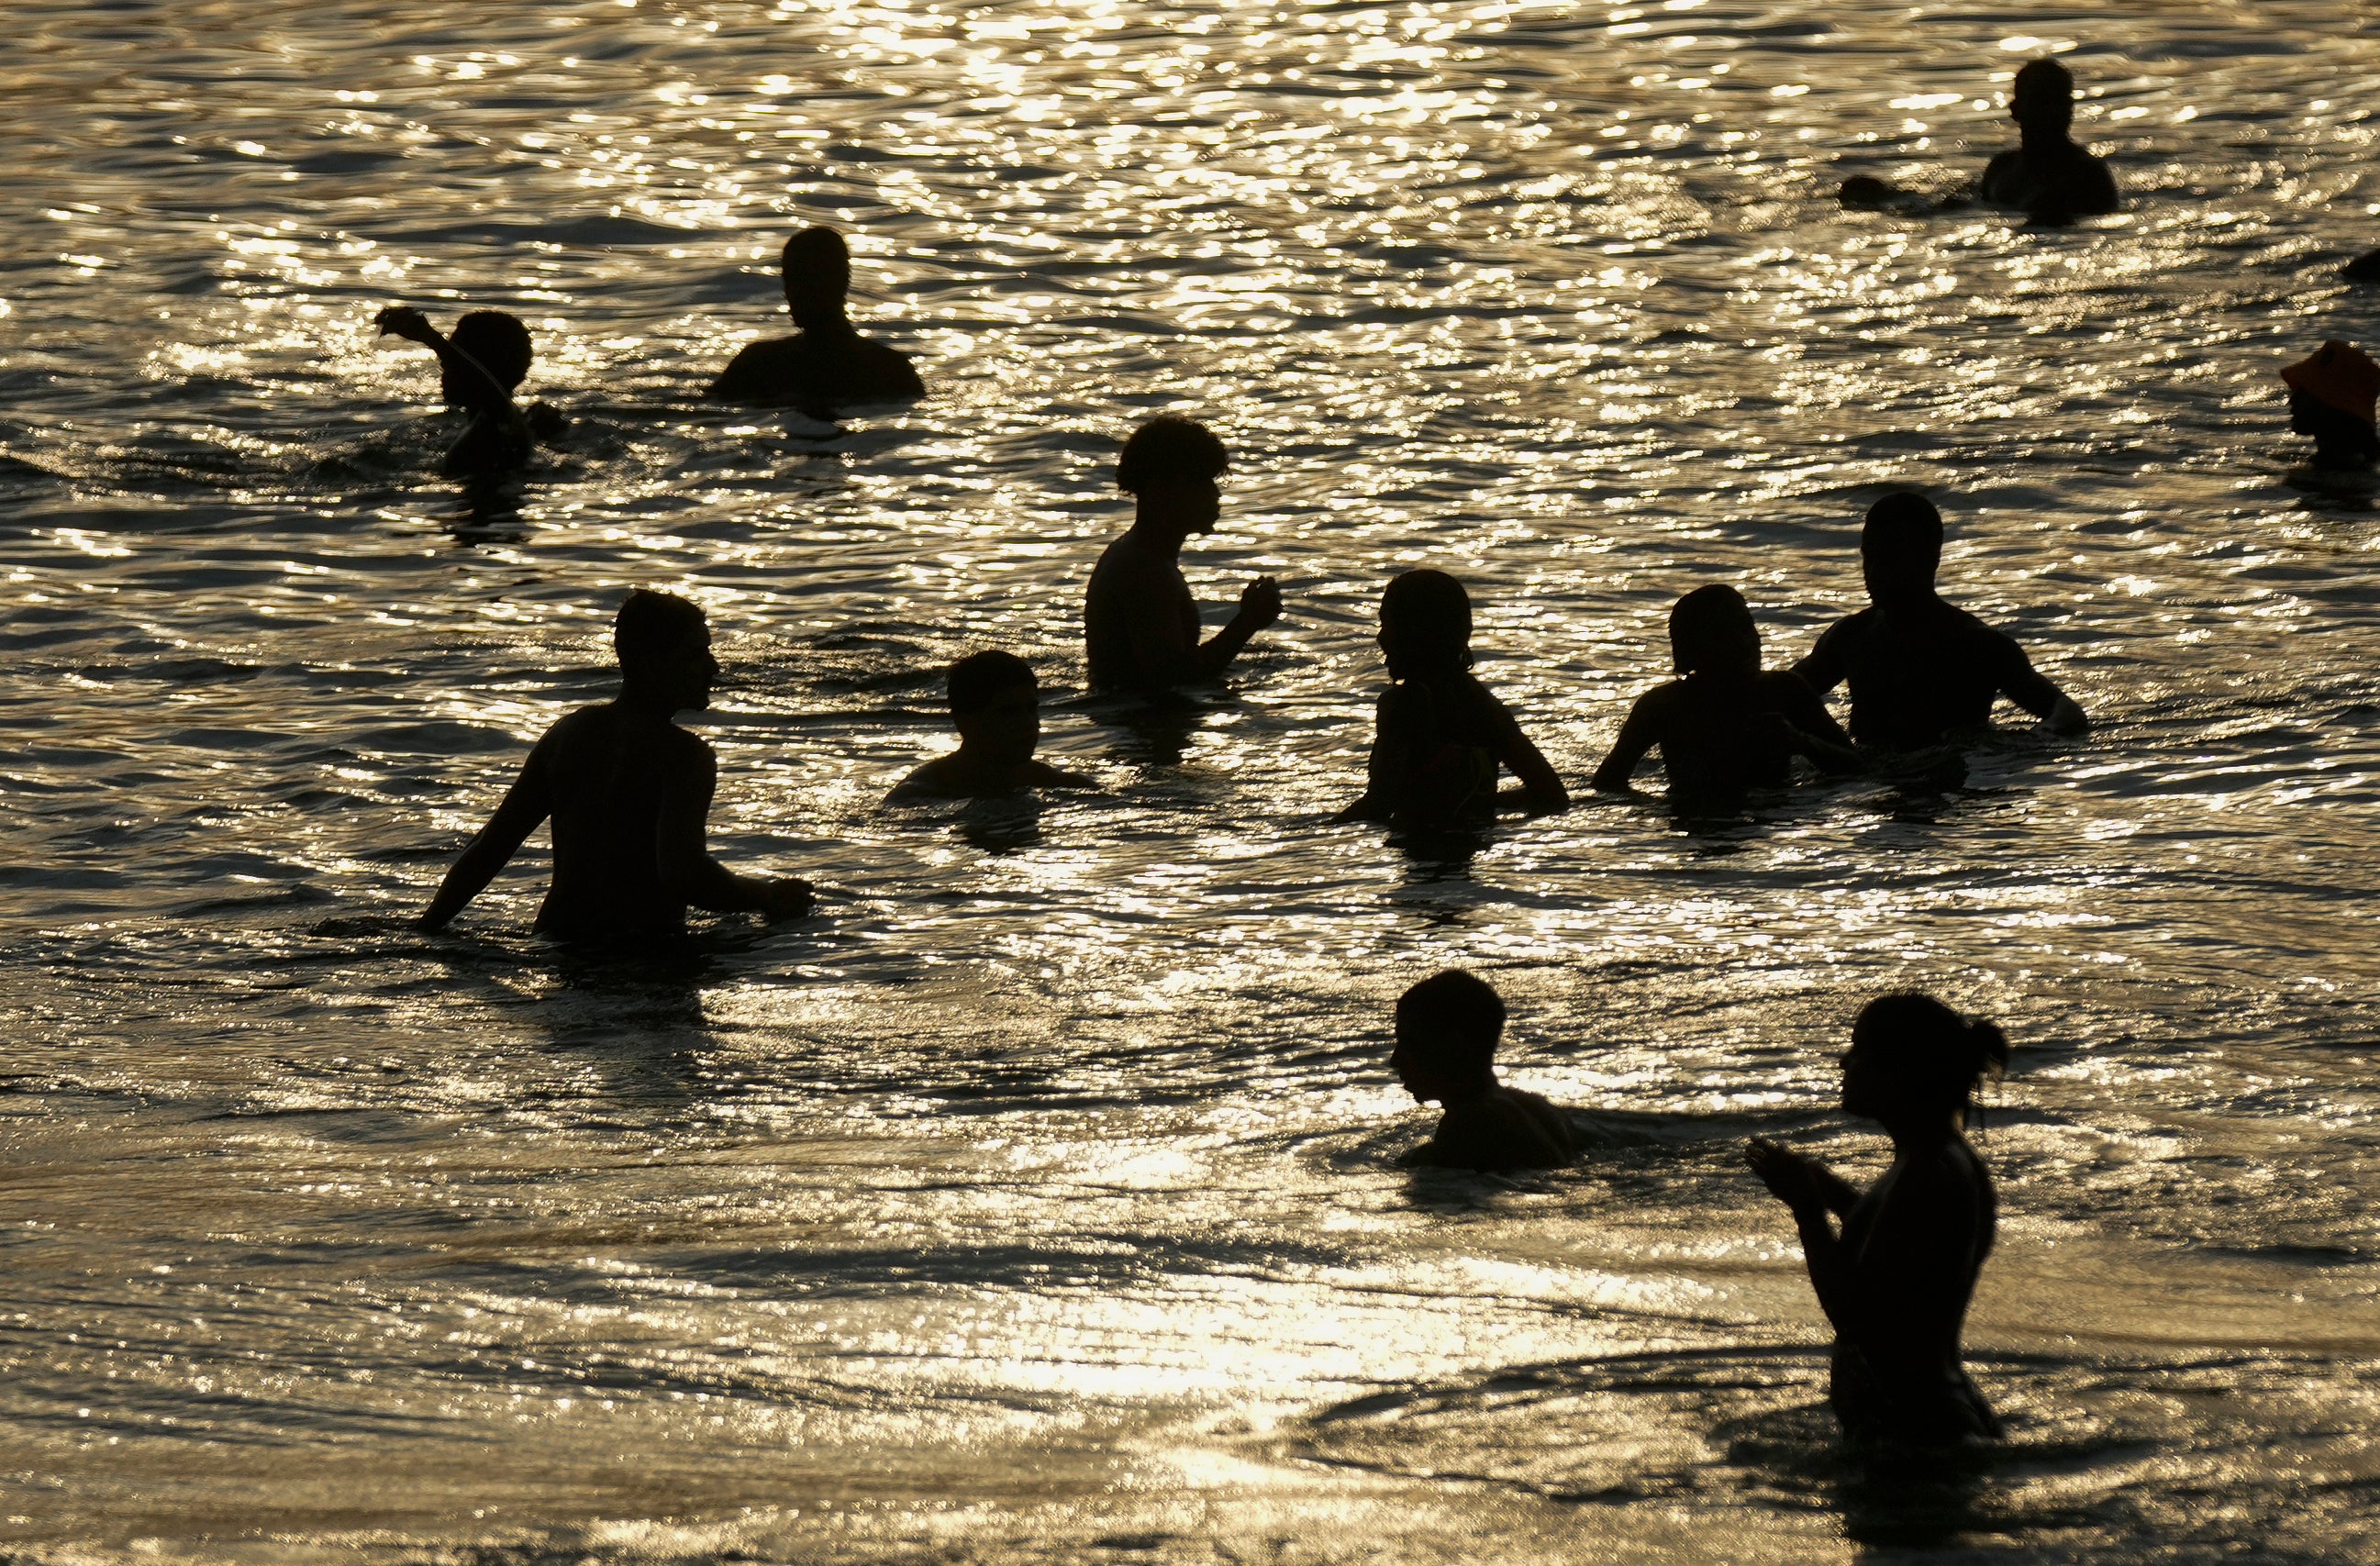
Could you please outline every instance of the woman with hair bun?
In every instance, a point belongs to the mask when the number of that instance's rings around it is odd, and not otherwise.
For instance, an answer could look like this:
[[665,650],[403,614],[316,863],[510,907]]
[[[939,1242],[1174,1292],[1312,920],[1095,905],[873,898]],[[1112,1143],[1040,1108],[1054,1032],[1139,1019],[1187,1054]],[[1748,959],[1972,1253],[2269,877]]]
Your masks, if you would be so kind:
[[1895,1146],[1893,1162],[1864,1194],[1816,1160],[1761,1137],[1750,1142],[1746,1161],[1794,1215],[1815,1292],[1836,1331],[1828,1396],[1847,1437],[1910,1445],[1942,1445],[2000,1433],[1999,1424],[1961,1365],[1961,1330],[1977,1277],[1995,1240],[1997,1202],[1988,1172],[1962,1135],[1976,1084],[2005,1070],[2010,1046],[1997,1025],[1962,1015],[1926,995],[1899,992],[1869,1002],[1856,1020],[1843,1066],[1842,1106],[1846,1112],[1881,1123]]

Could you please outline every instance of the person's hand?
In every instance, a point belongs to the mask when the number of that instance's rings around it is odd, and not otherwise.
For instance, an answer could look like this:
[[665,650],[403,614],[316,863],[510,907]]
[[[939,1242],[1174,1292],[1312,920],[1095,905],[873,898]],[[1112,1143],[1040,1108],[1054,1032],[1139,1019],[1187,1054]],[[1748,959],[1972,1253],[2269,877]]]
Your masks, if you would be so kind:
[[1281,611],[1281,592],[1277,581],[1269,576],[1252,579],[1244,589],[1240,599],[1239,617],[1247,624],[1251,631],[1261,630],[1278,619]]
[[375,316],[374,323],[380,334],[395,334],[419,343],[431,343],[438,340],[435,329],[419,310],[409,306],[398,305],[382,308]]
[[763,888],[763,914],[770,919],[802,917],[811,912],[815,903],[815,893],[811,883],[798,878],[778,878],[766,882]]
[[1746,1162],[1772,1194],[1798,1214],[1821,1205],[1812,1163],[1803,1156],[1767,1138],[1755,1137],[1748,1143],[1745,1155]]

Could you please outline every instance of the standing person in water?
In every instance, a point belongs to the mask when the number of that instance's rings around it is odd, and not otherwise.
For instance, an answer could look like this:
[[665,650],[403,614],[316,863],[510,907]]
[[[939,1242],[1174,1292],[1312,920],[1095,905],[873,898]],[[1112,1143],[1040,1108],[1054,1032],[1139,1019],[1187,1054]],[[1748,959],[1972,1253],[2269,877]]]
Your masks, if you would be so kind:
[[582,708],[561,720],[539,741],[497,811],[451,869],[420,923],[440,929],[492,880],[532,831],[552,816],[553,876],[535,927],[563,938],[637,941],[676,933],[687,904],[722,911],[756,911],[775,918],[808,913],[813,889],[801,879],[759,879],[733,873],[711,857],[705,845],[706,821],[716,782],[716,760],[708,744],[673,722],[676,711],[706,708],[718,670],[701,608],[675,595],[636,589],[628,594],[615,619],[613,640],[622,673],[621,693],[612,702]]
[[1579,1138],[1567,1114],[1538,1095],[1503,1086],[1495,1074],[1494,1057],[1506,1020],[1505,1003],[1490,985],[1465,970],[1446,970],[1408,989],[1396,1003],[1391,1065],[1401,1083],[1418,1102],[1440,1104],[1443,1113],[1431,1139],[1404,1156],[1403,1162],[1482,1171],[1548,1168],[1572,1163],[1580,1149]]
[[1994,703],[2002,694],[2060,734],[2079,734],[2090,725],[2081,708],[2033,667],[2016,641],[1940,599],[1934,586],[1944,538],[1943,519],[1932,503],[1912,492],[1883,496],[1867,512],[1861,538],[1862,565],[1871,607],[1836,622],[1793,670],[1821,698],[1848,680],[1851,698],[1850,734],[1860,744],[1906,751],[1937,744],[1950,733],[1987,725]]
[[506,311],[474,310],[460,317],[451,336],[441,334],[417,308],[400,305],[381,309],[373,322],[381,335],[396,335],[431,349],[440,360],[442,399],[448,408],[469,414],[470,422],[445,456],[442,470],[450,477],[483,477],[517,470],[530,460],[539,433],[552,434],[561,417],[540,404],[525,413],[515,405],[513,394],[525,378],[532,360],[531,338],[524,323]]
[[1084,613],[1088,683],[1096,688],[1155,694],[1218,676],[1253,637],[1279,618],[1281,606],[1278,584],[1269,576],[1252,579],[1243,590],[1235,615],[1202,644],[1199,611],[1179,565],[1180,550],[1190,536],[1212,533],[1220,516],[1219,477],[1229,463],[1225,447],[1205,425],[1170,414],[1148,420],[1127,440],[1119,457],[1114,482],[1135,498],[1135,516],[1130,530],[1105,549],[1088,580]]
[[1508,802],[1532,813],[1561,811],[1570,804],[1563,783],[1506,708],[1472,673],[1472,611],[1466,591],[1454,577],[1434,569],[1415,569],[1394,577],[1382,593],[1378,638],[1393,684],[1379,697],[1365,794],[1342,812],[1342,818],[1388,820],[1402,825],[1443,825],[1497,808],[1500,770],[1512,771],[1522,785]]
[[818,225],[796,232],[783,247],[781,264],[785,298],[797,332],[793,337],[761,339],[746,346],[705,393],[710,400],[790,407],[821,419],[830,419],[844,407],[921,396],[924,386],[905,354],[861,336],[845,313],[851,273],[849,250],[840,233]]
[[1793,1215],[1814,1289],[1835,1333],[1828,1394],[1846,1437],[1929,1447],[2000,1434],[1999,1423],[1962,1366],[1961,1339],[1964,1316],[1996,1234],[1997,1200],[1988,1172],[1963,1135],[1975,1084],[2005,1070],[2010,1047],[1997,1025],[1961,1016],[1931,997],[1905,992],[1873,1001],[1858,1016],[1841,1072],[1844,1112],[1879,1122],[1893,1142],[1893,1162],[1864,1194],[1817,1160],[1763,1138],[1750,1142],[1746,1161]]
[[1597,789],[1624,790],[1642,758],[1658,746],[1672,795],[1731,801],[1752,789],[1780,786],[1789,781],[1792,758],[1801,755],[1830,773],[1861,771],[1864,764],[1819,697],[1791,672],[1763,671],[1759,630],[1742,596],[1730,585],[1710,584],[1687,593],[1674,604],[1668,621],[1677,678],[1639,697],[1592,783]]
[[2334,340],[2325,342],[2317,352],[2278,372],[2288,387],[2291,431],[2314,439],[2313,467],[2327,469],[2368,468],[2380,457],[2380,430],[2375,430],[2375,396],[2380,396],[2380,365],[2354,346]]
[[2117,187],[2107,163],[2071,140],[2073,79],[2063,65],[2044,57],[2028,63],[2016,73],[2010,111],[2021,132],[2021,146],[1997,154],[1986,166],[1978,189],[1983,200],[1996,205],[2020,209],[2035,217],[2052,221],[2113,212],[2120,203]]

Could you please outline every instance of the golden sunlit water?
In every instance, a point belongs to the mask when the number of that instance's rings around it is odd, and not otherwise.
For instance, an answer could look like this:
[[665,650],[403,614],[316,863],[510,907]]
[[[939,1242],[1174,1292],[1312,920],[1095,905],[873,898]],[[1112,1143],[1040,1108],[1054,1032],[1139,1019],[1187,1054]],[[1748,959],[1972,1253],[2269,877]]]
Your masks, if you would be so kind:
[[[2277,369],[2329,336],[2370,342],[2380,300],[2334,275],[2380,237],[2380,12],[2328,3],[1232,4],[18,3],[0,58],[0,533],[6,533],[6,1187],[0,1187],[0,1549],[21,1560],[2347,1561],[2380,1552],[2380,1119],[2368,889],[2380,832],[2380,516],[2298,487]],[[1381,583],[1425,562],[1471,584],[1482,671],[1578,790],[1636,691],[1667,674],[1666,608],[1704,580],[1742,586],[1780,664],[1859,601],[1858,516],[1894,483],[1943,499],[1950,595],[2017,634],[2100,725],[2075,744],[2010,728],[1948,796],[1819,785],[1694,832],[1650,802],[1598,799],[1463,844],[1406,844],[1330,817],[1361,789]],[[1779,1135],[1873,1173],[1885,1144],[1831,1110],[1836,1057],[1860,1001],[1910,984],[2003,1020],[2020,1048],[1981,1140],[2004,1210],[1967,1341],[2010,1439],[1933,1488],[1897,1487],[1845,1463],[1824,1404],[1826,1337],[1786,1217],[1739,1164],[1745,1136]],[[626,584],[676,587],[708,605],[731,686],[699,726],[722,761],[713,847],[817,880],[824,917],[795,926],[706,919],[686,960],[610,969],[531,939],[543,840],[444,937],[406,924],[546,723],[609,690],[608,617]],[[1121,435],[1163,408],[1209,419],[1235,446],[1222,528],[1187,564],[1210,606],[1269,572],[1289,609],[1203,713],[1136,726],[1080,698],[1079,587],[1128,514],[1109,480]],[[1507,1076],[1597,1116],[1609,1145],[1573,1171],[1512,1181],[1395,1168],[1427,1125],[1385,1071],[1387,1007],[1405,984],[1454,963],[1488,974],[1512,1004]],[[776,247],[809,221],[850,235],[863,324],[916,355],[931,397],[843,429],[697,400],[738,345],[782,327]],[[517,310],[538,337],[528,390],[577,421],[518,495],[473,502],[433,474],[445,440],[427,356],[370,331],[391,301]],[[1847,174],[1949,189],[2004,144],[2012,71],[2055,51],[2079,78],[2078,134],[2114,160],[2127,210],[2071,229],[1840,212]],[[946,745],[941,670],[997,644],[1043,671],[1047,755],[1104,790],[1029,804],[881,809],[892,783]]]

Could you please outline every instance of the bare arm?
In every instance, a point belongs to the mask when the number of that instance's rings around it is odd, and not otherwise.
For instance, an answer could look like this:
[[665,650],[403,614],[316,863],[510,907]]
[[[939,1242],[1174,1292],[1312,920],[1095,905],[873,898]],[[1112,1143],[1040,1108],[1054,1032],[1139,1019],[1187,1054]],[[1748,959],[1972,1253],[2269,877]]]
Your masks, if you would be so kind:
[[509,389],[473,358],[438,332],[418,310],[408,306],[393,306],[382,309],[375,317],[375,325],[381,334],[395,334],[431,349],[445,367],[466,376],[480,386],[492,407],[510,413],[513,405]]
[[1220,673],[1257,633],[1273,623],[1281,613],[1281,598],[1277,582],[1269,577],[1252,579],[1243,590],[1237,613],[1228,624],[1196,649],[1192,659],[1200,675],[1209,678]]
[[2053,731],[2066,735],[2086,732],[2090,725],[2088,716],[2053,683],[2034,670],[2026,653],[2012,638],[2004,638],[1999,683],[2000,692],[2024,710],[2045,721]]
[[1801,679],[1822,699],[1846,677],[1841,634],[1847,622],[1838,622],[1820,636],[1810,653],[1793,666],[1791,672]]
[[674,764],[663,789],[655,842],[657,874],[665,890],[690,904],[720,911],[759,911],[772,917],[796,917],[808,911],[814,896],[808,883],[794,878],[770,879],[746,877],[730,871],[707,852],[707,815],[715,791],[716,763],[707,746],[696,742],[695,753]]
[[1666,724],[1664,710],[1666,704],[1660,698],[1664,686],[1637,698],[1606,758],[1592,775],[1591,785],[1600,791],[1628,791],[1634,770],[1658,743]]
[[451,868],[419,923],[425,929],[439,930],[488,885],[533,831],[547,819],[552,807],[550,786],[546,774],[549,737],[535,747],[512,787],[489,821]]
[[1398,807],[1392,758],[1401,753],[1402,740],[1396,730],[1399,722],[1399,690],[1392,685],[1380,698],[1376,706],[1375,735],[1366,761],[1366,787],[1359,798],[1341,811],[1337,819],[1390,820]]
[[1868,771],[1868,764],[1817,694],[1798,675],[1791,673],[1767,677],[1776,694],[1776,705],[1786,724],[1794,752],[1807,759],[1825,772],[1840,775]]
[[1521,784],[1518,802],[1522,808],[1532,813],[1552,813],[1566,810],[1570,803],[1567,789],[1558,774],[1504,705],[1490,695],[1499,722],[1498,760],[1516,776]]

